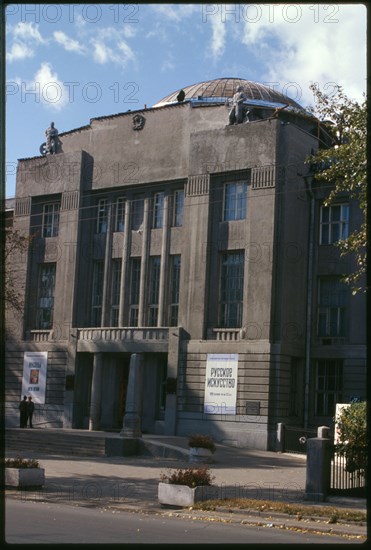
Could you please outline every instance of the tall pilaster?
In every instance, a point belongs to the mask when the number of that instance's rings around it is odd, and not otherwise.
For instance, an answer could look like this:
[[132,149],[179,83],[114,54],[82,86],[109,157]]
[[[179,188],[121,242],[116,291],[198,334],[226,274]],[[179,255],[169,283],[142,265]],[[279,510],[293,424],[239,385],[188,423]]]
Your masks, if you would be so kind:
[[127,308],[127,302],[129,295],[127,291],[129,279],[129,267],[130,245],[131,228],[130,211],[130,202],[128,199],[125,204],[124,234],[124,239],[122,255],[121,277],[120,284],[120,293],[119,316],[119,326],[122,327],[128,324],[125,320]]
[[107,233],[106,231],[105,249],[104,270],[103,286],[102,307],[102,326],[109,326],[110,324],[109,313],[110,315],[110,283],[111,267],[112,245],[112,230],[113,206],[111,202],[108,205]]
[[144,208],[143,231],[141,259],[140,287],[139,303],[138,320],[138,326],[141,327],[145,325],[146,290],[146,286],[148,263],[148,252],[149,234],[150,226],[149,222],[150,204],[150,199],[147,195],[144,200]]
[[89,430],[100,430],[101,405],[102,385],[102,380],[103,362],[102,353],[94,353],[93,366],[93,371],[91,393],[90,415],[89,422]]
[[166,310],[165,306],[166,298],[166,277],[168,270],[169,235],[169,222],[170,218],[169,213],[169,195],[167,194],[164,199],[164,208],[163,227],[161,249],[161,264],[160,269],[159,292],[159,302],[158,321],[157,325],[161,327],[166,325]]
[[131,355],[130,362],[128,384],[127,388],[126,405],[122,431],[121,430],[121,435],[127,437],[141,437],[142,435],[141,429],[142,413],[143,378],[144,358],[143,353],[135,353]]

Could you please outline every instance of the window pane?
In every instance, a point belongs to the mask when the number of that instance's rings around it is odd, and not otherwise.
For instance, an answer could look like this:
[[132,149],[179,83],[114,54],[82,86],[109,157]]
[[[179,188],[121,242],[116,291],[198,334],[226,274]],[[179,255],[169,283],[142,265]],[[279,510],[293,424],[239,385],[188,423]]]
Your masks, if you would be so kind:
[[116,209],[116,216],[115,231],[118,232],[123,232],[124,230],[125,208],[125,201],[123,198],[119,198],[118,200],[117,198]]
[[183,190],[179,190],[174,192],[174,205],[173,224],[174,226],[179,227],[183,225],[184,202],[184,192]]
[[162,228],[163,224],[163,220],[164,198],[164,193],[162,192],[160,193],[156,193],[154,196],[154,201],[153,222],[153,228]]
[[246,218],[247,185],[246,182],[239,182],[235,183],[229,183],[225,184],[224,191],[224,220],[227,221],[238,220]]
[[97,232],[98,234],[102,233],[106,233],[107,229],[108,207],[107,203],[107,199],[100,199],[98,203],[97,212]]
[[132,218],[132,229],[135,230],[141,229],[140,228],[143,222],[144,214],[144,199],[139,197],[135,197],[133,201],[132,206],[133,215]]
[[38,290],[38,295],[36,317],[36,328],[46,330],[52,328],[53,322],[54,296],[55,284],[56,264],[45,264],[41,266],[39,273]]
[[242,251],[223,254],[221,278],[221,326],[228,328],[240,327],[242,323],[242,304],[243,294],[244,272],[244,254]]

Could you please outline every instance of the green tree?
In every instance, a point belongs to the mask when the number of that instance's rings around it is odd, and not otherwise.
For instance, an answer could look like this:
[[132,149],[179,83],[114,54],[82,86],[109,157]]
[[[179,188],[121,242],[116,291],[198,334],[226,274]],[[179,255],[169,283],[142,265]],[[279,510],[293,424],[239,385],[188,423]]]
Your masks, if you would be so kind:
[[357,199],[363,214],[363,221],[360,227],[356,229],[345,239],[337,242],[342,255],[354,253],[356,259],[357,267],[354,272],[343,278],[351,286],[354,294],[360,291],[365,291],[364,277],[366,272],[366,248],[367,192],[367,160],[366,153],[367,131],[367,118],[366,99],[361,103],[350,99],[345,95],[340,86],[336,87],[333,94],[326,95],[320,91],[317,84],[310,87],[314,95],[316,107],[310,110],[324,124],[333,144],[328,148],[321,148],[312,156],[308,159],[315,171],[315,179],[329,186],[329,196],[325,203],[326,207],[332,203],[342,194],[346,193],[350,198]]
[[343,408],[336,421],[337,427],[338,442],[336,446],[336,451],[341,455],[346,457],[346,471],[353,472],[359,470],[367,476],[367,454],[368,449],[367,444],[367,405],[365,401],[352,403],[349,407]]

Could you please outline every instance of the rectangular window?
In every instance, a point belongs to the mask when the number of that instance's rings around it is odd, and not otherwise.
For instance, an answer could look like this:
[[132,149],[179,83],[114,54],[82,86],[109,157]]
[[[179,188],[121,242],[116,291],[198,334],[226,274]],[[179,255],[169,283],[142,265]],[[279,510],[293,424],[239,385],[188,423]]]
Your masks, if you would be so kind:
[[50,204],[45,204],[43,207],[43,238],[52,237],[57,237],[59,232],[60,207],[60,203],[54,203]]
[[108,210],[108,204],[107,199],[100,199],[97,206],[97,226],[96,231],[98,234],[102,234],[107,232]]
[[241,327],[242,323],[243,296],[244,276],[244,251],[230,252],[223,254],[222,258],[221,281],[220,319],[220,327],[231,328],[236,328]]
[[242,220],[246,218],[247,194],[247,182],[235,182],[233,183],[226,183],[224,187],[224,221]]
[[132,202],[132,229],[135,230],[139,230],[141,227],[143,223],[144,215],[144,198],[143,198],[139,196],[135,196]]
[[154,194],[153,203],[153,222],[152,227],[155,228],[162,228],[163,226],[164,199],[164,194],[165,193],[161,192],[160,193],[156,193]]
[[131,258],[130,283],[130,306],[129,321],[129,325],[133,327],[138,325],[139,298],[140,290],[141,258]]
[[121,259],[113,259],[112,262],[112,272],[111,289],[111,315],[110,326],[118,326],[119,314],[120,295],[121,273],[121,267],[122,263]]
[[155,256],[150,258],[149,271],[149,284],[148,307],[148,326],[157,326],[158,315],[159,293],[160,272],[161,258],[160,256]]
[[124,231],[125,209],[125,199],[121,197],[119,198],[118,198],[116,202],[115,217],[115,231],[118,232],[122,232]]
[[93,276],[92,289],[91,312],[91,327],[97,327],[101,326],[102,303],[103,293],[103,261],[95,261],[93,264]]
[[172,226],[178,227],[183,226],[184,204],[184,190],[176,190],[173,195],[173,203],[172,222]]
[[179,295],[180,289],[180,279],[181,257],[180,255],[172,255],[171,258],[170,271],[171,269],[170,276],[171,281],[170,292],[169,315],[169,326],[178,326]]
[[347,288],[345,284],[341,282],[340,277],[324,277],[319,279],[318,298],[318,319],[317,332],[319,337],[341,337],[345,336],[345,316],[346,294]]
[[328,416],[333,417],[335,414],[335,404],[343,402],[343,367],[342,360],[328,359],[318,360],[316,366],[315,406],[315,416]]
[[56,267],[56,263],[52,263],[46,264],[40,266],[38,281],[38,293],[36,315],[36,328],[46,330],[52,328],[53,324],[54,298],[55,285]]
[[296,358],[291,359],[290,371],[289,394],[289,410],[288,414],[291,416],[296,416],[298,413],[298,374],[300,366],[300,360]]
[[336,204],[338,205],[325,206],[321,206],[320,219],[320,244],[328,245],[347,238],[349,234],[349,204]]

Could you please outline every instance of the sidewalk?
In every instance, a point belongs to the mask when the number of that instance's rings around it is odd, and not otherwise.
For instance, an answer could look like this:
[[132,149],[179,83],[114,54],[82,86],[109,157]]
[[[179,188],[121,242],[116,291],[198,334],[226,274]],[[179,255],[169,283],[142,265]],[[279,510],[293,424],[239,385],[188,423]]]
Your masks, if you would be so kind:
[[[179,459],[154,456],[116,457],[76,457],[30,452],[20,454],[25,457],[36,458],[45,469],[46,483],[42,489],[23,491],[7,489],[6,496],[13,498],[70,504],[79,506],[112,508],[148,513],[190,515],[189,509],[170,511],[158,504],[157,489],[161,473],[173,468],[189,467],[187,438],[156,436],[143,436],[147,442],[176,453]],[[241,498],[264,499],[311,506],[328,506],[332,508],[366,511],[366,500],[331,496],[326,503],[317,504],[303,500],[305,487],[306,461],[305,456],[282,454],[265,451],[249,450],[218,445],[209,468],[215,477],[213,484],[218,485],[224,498]],[[325,524],[329,520],[315,521],[300,521],[285,514],[277,514],[249,511],[220,509],[212,512],[191,512],[192,516],[205,519],[212,516],[220,521],[239,521],[268,524],[284,522],[288,529],[292,522],[296,528],[311,529],[348,534],[352,536],[366,536],[366,525],[354,524]],[[8,450],[6,456],[15,455]]]

